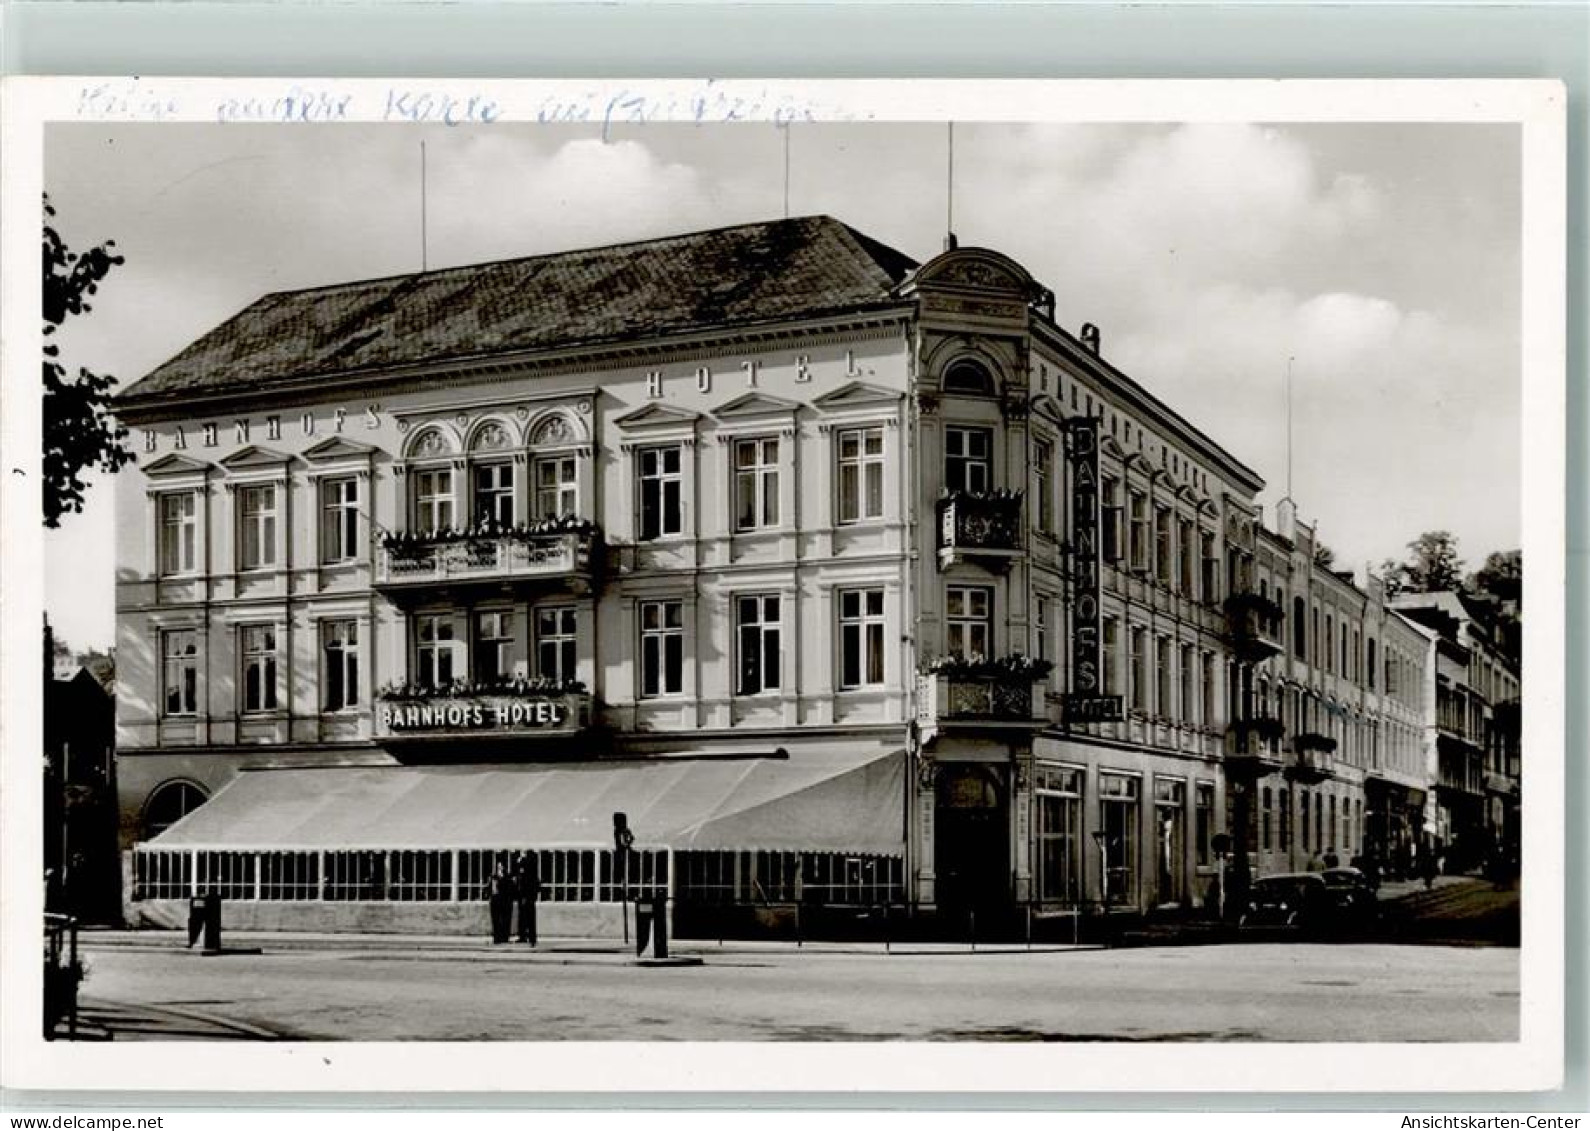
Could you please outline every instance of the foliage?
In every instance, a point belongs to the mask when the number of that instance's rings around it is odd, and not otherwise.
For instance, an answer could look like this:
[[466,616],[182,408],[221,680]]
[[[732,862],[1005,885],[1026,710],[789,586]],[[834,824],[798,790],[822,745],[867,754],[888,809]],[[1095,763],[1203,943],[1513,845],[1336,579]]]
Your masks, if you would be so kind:
[[413,682],[397,681],[384,685],[377,693],[377,698],[391,702],[421,702],[436,699],[465,699],[479,697],[520,698],[552,698],[585,692],[585,685],[577,680],[559,680],[544,678],[510,678],[488,682],[476,682],[465,679],[456,679],[443,686],[435,686]]
[[594,534],[598,527],[589,520],[578,516],[564,515],[534,520],[528,523],[509,525],[486,519],[467,527],[447,527],[425,532],[391,532],[382,537],[382,547],[389,552],[401,556],[417,556],[432,546],[496,539],[527,541],[567,533]]
[[1334,568],[1336,559],[1335,551],[1329,546],[1323,544],[1317,544],[1314,551],[1314,564],[1328,570]]
[[986,658],[981,656],[965,657],[958,654],[936,657],[925,662],[921,668],[922,674],[943,676],[953,679],[972,679],[1039,680],[1047,677],[1054,667],[1050,661],[1028,657],[1017,652],[1004,657]]
[[52,225],[55,211],[45,196],[42,251],[44,336],[43,383],[43,441],[44,519],[47,527],[58,528],[63,515],[82,511],[86,486],[80,474],[93,467],[112,474],[133,457],[122,445],[127,431],[107,417],[116,378],[79,367],[76,378],[70,378],[60,360],[60,346],[50,339],[68,317],[90,313],[89,297],[97,293],[99,283],[124,259],[113,251],[114,240],[80,254],[71,252]]
[[1438,592],[1461,589],[1463,585],[1463,563],[1458,554],[1456,538],[1447,530],[1426,531],[1408,545],[1409,556],[1402,564],[1389,560],[1382,563],[1382,572],[1388,596],[1404,592]]
[[1238,615],[1251,611],[1257,614],[1260,619],[1267,622],[1275,622],[1282,619],[1284,612],[1279,604],[1265,595],[1250,591],[1235,592],[1227,597],[1223,604],[1224,609],[1228,615]]
[[1521,550],[1491,552],[1487,557],[1484,564],[1469,579],[1469,588],[1478,596],[1489,597],[1501,603],[1522,603],[1522,569]]
[[1024,491],[1008,489],[994,489],[982,491],[953,490],[946,488],[941,491],[940,499],[953,500],[963,500],[971,502],[983,502],[991,504],[1018,505],[1023,497]]

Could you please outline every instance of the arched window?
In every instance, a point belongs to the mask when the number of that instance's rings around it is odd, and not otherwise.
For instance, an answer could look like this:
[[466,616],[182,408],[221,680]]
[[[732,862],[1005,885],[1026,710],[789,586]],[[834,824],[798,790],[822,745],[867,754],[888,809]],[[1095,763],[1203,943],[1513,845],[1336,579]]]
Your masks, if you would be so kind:
[[151,793],[144,806],[143,823],[143,835],[145,840],[151,840],[208,800],[208,795],[196,784],[185,781],[170,781],[159,786]]
[[980,394],[991,394],[993,390],[992,379],[987,369],[978,362],[970,360],[960,360],[949,366],[943,376],[943,390],[947,393]]

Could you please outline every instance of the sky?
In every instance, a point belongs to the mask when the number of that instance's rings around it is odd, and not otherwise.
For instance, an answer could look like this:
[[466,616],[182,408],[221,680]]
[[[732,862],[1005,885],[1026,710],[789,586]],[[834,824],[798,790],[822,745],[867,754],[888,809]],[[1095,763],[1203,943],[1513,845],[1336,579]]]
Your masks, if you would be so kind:
[[[1265,477],[1267,506],[1287,493],[1287,369],[1293,370],[1292,497],[1345,569],[1406,556],[1406,544],[1426,529],[1452,530],[1469,567],[1520,543],[1520,135],[1513,125],[1429,124],[960,125],[954,129],[953,229],[962,246],[990,246],[1013,257],[1056,294],[1056,320],[1075,334],[1084,321],[1099,325],[1104,356]],[[947,129],[943,124],[649,125],[610,130],[498,123],[489,127],[176,125],[52,125],[45,140],[45,179],[61,234],[74,249],[113,239],[127,261],[104,282],[90,312],[58,333],[65,363],[115,375],[125,387],[264,293],[421,269],[421,141],[425,149],[424,262],[433,269],[777,218],[785,213],[785,141],[789,141],[789,215],[829,214],[923,262],[942,250],[947,224]],[[46,607],[59,636],[77,649],[113,643],[113,482],[94,475],[86,509],[46,536]]]

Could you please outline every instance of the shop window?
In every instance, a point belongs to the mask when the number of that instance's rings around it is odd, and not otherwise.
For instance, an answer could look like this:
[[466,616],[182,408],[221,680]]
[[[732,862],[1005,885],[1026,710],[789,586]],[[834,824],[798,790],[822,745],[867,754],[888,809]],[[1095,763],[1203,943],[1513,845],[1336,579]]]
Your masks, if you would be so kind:
[[1185,856],[1185,782],[1178,779],[1154,778],[1155,800],[1157,888],[1157,902],[1162,905],[1181,903],[1186,897],[1184,860]]
[[1035,792],[1038,836],[1037,881],[1038,896],[1043,901],[1075,904],[1082,900],[1081,816],[1082,796],[1082,770],[1073,768],[1040,764],[1035,767]]
[[1136,898],[1138,869],[1139,805],[1140,780],[1135,777],[1102,772],[1100,779],[1101,830],[1103,834],[1103,901],[1107,903],[1133,903]]

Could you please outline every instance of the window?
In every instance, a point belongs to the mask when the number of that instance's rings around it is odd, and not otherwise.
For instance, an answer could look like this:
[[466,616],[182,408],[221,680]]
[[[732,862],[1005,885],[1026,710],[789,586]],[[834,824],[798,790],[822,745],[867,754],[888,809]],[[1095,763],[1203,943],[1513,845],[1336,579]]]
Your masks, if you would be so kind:
[[429,534],[451,528],[453,524],[452,473],[450,469],[429,469],[415,472],[412,478],[414,486],[414,530],[422,534]]
[[1101,546],[1104,560],[1111,563],[1119,562],[1123,554],[1121,488],[1119,480],[1105,475],[1101,480]]
[[1034,629],[1035,639],[1034,656],[1041,661],[1049,661],[1049,609],[1050,601],[1047,596],[1037,595],[1034,602]]
[[536,627],[537,673],[540,678],[566,683],[576,680],[576,608],[560,606],[536,609]]
[[579,505],[576,461],[574,457],[542,458],[535,463],[536,487],[536,515],[541,518],[549,518],[579,515]]
[[455,680],[455,652],[456,644],[454,624],[452,614],[429,614],[418,617],[416,664],[417,683],[428,688],[445,688]]
[[641,631],[641,697],[646,698],[681,694],[683,690],[683,603],[678,601],[641,602],[640,609]]
[[1294,654],[1297,658],[1306,660],[1307,656],[1306,645],[1306,604],[1304,598],[1296,595],[1293,599],[1292,621],[1293,625],[1293,648]]
[[[205,792],[194,784],[183,781],[174,781],[161,784],[149,797],[145,804],[143,817],[144,839],[152,839],[203,804],[207,799]],[[172,894],[183,896],[190,894],[185,883],[179,891]]]
[[242,487],[239,491],[241,514],[241,536],[240,559],[241,568],[247,570],[267,568],[276,565],[277,499],[277,487],[271,484]]
[[1157,901],[1161,905],[1181,902],[1185,897],[1185,781],[1155,777],[1154,781],[1156,832]]
[[1301,802],[1299,831],[1300,835],[1299,846],[1305,852],[1310,850],[1312,846],[1310,828],[1311,830],[1310,796],[1308,790],[1299,790]]
[[1326,671],[1330,671],[1333,662],[1335,635],[1333,618],[1327,614],[1325,621],[1325,633],[1323,645],[1322,665]]
[[1213,654],[1205,650],[1201,655],[1202,706],[1200,720],[1205,729],[1214,726],[1217,718],[1215,679],[1215,666]]
[[356,477],[341,477],[324,480],[321,487],[322,503],[321,557],[322,563],[335,563],[353,560],[358,556],[359,536],[359,515],[358,481]]
[[322,680],[324,691],[324,709],[329,712],[344,710],[355,706],[359,703],[358,650],[357,622],[353,620],[324,621],[321,628],[322,642]]
[[197,491],[161,494],[159,508],[160,517],[159,572],[164,575],[193,573],[197,567],[196,551],[197,537]]
[[948,654],[968,658],[988,658],[991,654],[991,590],[987,588],[952,586],[946,590],[946,650]]
[[1179,650],[1179,657],[1181,696],[1179,717],[1184,724],[1191,724],[1195,722],[1194,714],[1196,707],[1194,650],[1191,644],[1182,643]]
[[1292,813],[1293,805],[1291,789],[1283,785],[1278,792],[1279,822],[1279,851],[1287,852],[1291,849],[1292,831]]
[[1135,571],[1146,571],[1149,567],[1149,526],[1147,497],[1140,491],[1128,490],[1130,529],[1130,566]]
[[775,438],[736,441],[734,448],[735,473],[734,490],[736,512],[735,529],[740,531],[776,527],[779,521],[779,441]]
[[515,664],[514,616],[510,610],[485,610],[476,613],[475,623],[473,680],[476,684],[489,685],[505,681],[513,676]]
[[1273,827],[1274,795],[1271,787],[1267,786],[1262,789],[1261,796],[1261,817],[1260,848],[1265,851],[1273,849]]
[[248,712],[274,711],[277,707],[277,631],[274,625],[252,625],[241,628],[241,646],[243,669],[243,711]]
[[1121,686],[1118,665],[1119,639],[1119,621],[1112,617],[1105,617],[1102,626],[1102,652],[1103,692],[1107,695],[1119,695]]
[[1171,584],[1173,575],[1172,542],[1172,511],[1167,507],[1155,505],[1154,512],[1155,559],[1156,580],[1167,587]]
[[945,485],[948,490],[980,493],[988,491],[991,485],[991,432],[986,429],[950,426],[945,429],[946,457]]
[[1156,680],[1156,697],[1155,710],[1162,719],[1172,715],[1172,704],[1171,641],[1169,637],[1161,636],[1156,638],[1155,646]]
[[1194,525],[1190,520],[1182,519],[1178,521],[1178,556],[1179,562],[1178,579],[1179,591],[1185,598],[1194,596],[1196,570]]
[[1216,548],[1215,534],[1204,529],[1200,534],[1200,551],[1202,563],[1201,596],[1203,603],[1213,605],[1220,601],[1220,563]]
[[781,686],[781,657],[780,646],[781,598],[777,595],[740,596],[736,601],[738,628],[739,666],[739,695],[751,695],[776,690]]
[[639,454],[641,530],[641,539],[653,539],[681,533],[683,528],[682,477],[682,449],[675,446],[642,450]]
[[1213,843],[1215,824],[1215,785],[1211,782],[1197,782],[1195,791],[1196,859],[1198,867],[1212,867],[1215,862]]
[[1054,446],[1048,440],[1037,440],[1034,445],[1034,465],[1036,496],[1036,512],[1037,528],[1041,533],[1050,534],[1054,533],[1054,507],[1052,473]]
[[1145,629],[1133,626],[1129,631],[1131,694],[1131,705],[1134,710],[1146,713],[1149,707],[1148,700],[1150,682]]
[[981,365],[975,362],[963,360],[953,364],[945,371],[942,381],[943,390],[947,393],[980,394],[991,394],[993,385],[988,371]]
[[1099,782],[1101,817],[1100,826],[1103,833],[1104,863],[1104,889],[1102,896],[1105,903],[1127,903],[1135,901],[1138,867],[1139,806],[1140,781],[1137,777],[1101,772]]
[[881,685],[884,681],[884,591],[880,589],[846,590],[840,593],[840,635],[841,639],[840,686],[844,689]]
[[839,523],[851,523],[882,518],[883,514],[883,433],[881,428],[848,429],[839,433],[838,444]]
[[1038,869],[1037,885],[1040,899],[1047,902],[1077,903],[1082,899],[1081,815],[1082,795],[1082,770],[1039,763],[1035,768],[1035,788],[1037,809]]
[[1366,640],[1366,657],[1365,670],[1369,690],[1375,690],[1377,677],[1376,644],[1375,640],[1371,638]]
[[473,521],[477,524],[501,527],[512,527],[515,517],[513,464],[506,462],[489,463],[473,467],[474,496],[473,501]]
[[168,716],[196,715],[197,711],[197,676],[198,634],[196,630],[176,630],[162,633],[163,664],[163,686],[164,714]]

